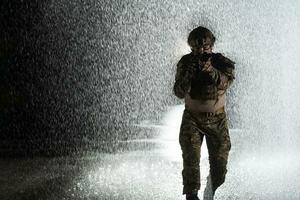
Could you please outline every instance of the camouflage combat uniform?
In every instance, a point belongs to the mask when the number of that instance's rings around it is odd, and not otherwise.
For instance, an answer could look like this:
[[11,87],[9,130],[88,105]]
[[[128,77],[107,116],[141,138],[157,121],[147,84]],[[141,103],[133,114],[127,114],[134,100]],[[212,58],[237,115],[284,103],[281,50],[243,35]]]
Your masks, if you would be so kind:
[[[225,181],[225,177],[227,170],[226,168],[228,156],[231,146],[227,118],[225,111],[218,114],[212,113],[194,112],[185,108],[182,118],[179,137],[179,141],[182,149],[183,165],[182,178],[183,176],[183,194],[193,193],[198,191],[200,188],[200,151],[203,138],[205,135],[207,144],[209,156],[211,185],[213,194],[220,185]],[[175,94],[178,98],[184,98],[188,92],[192,99],[205,100],[218,100],[218,91],[225,91],[230,86],[234,79],[234,62],[225,57],[221,54],[217,53],[218,54],[213,53],[211,59],[211,63],[214,69],[211,73],[199,72],[193,63],[193,54],[191,53],[182,57],[178,63],[174,87],[173,89]],[[226,81],[224,81],[224,77],[226,77]]]

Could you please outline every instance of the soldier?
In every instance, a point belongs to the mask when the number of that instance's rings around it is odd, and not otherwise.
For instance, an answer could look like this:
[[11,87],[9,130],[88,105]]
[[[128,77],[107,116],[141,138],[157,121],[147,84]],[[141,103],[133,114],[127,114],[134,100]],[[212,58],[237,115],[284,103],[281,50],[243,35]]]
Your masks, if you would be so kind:
[[188,37],[188,43],[191,48],[192,52],[182,57],[178,63],[173,91],[178,98],[185,100],[185,108],[182,119],[179,136],[179,142],[182,150],[183,164],[182,176],[183,178],[183,194],[186,194],[186,200],[199,200],[197,194],[200,187],[200,151],[202,142],[205,135],[209,156],[210,171],[207,180],[207,185],[204,192],[204,199],[213,199],[216,190],[225,180],[227,160],[231,146],[228,126],[227,115],[225,111],[225,105],[226,91],[235,78],[234,73],[234,62],[219,53],[213,53],[212,49],[215,41],[215,37],[209,29],[203,27],[199,27],[191,31]]

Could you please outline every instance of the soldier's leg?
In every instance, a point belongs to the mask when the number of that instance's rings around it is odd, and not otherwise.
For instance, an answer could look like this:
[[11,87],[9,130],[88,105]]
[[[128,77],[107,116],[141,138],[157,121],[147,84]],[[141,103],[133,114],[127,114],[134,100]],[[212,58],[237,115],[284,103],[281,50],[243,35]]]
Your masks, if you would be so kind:
[[200,133],[197,129],[197,125],[195,120],[188,111],[185,110],[184,114],[183,114],[181,126],[180,130],[179,141],[182,149],[183,165],[182,175],[183,179],[183,194],[196,194],[200,188],[200,150],[204,135]]
[[206,135],[206,139],[208,150],[209,156],[210,170],[210,174],[208,178],[208,182],[211,182],[211,187],[213,196],[215,192],[218,187],[223,184],[225,180],[225,176],[227,172],[227,163],[229,152],[231,148],[231,144],[230,139],[228,127],[226,114],[222,114],[220,118],[215,124],[211,125],[209,133]]

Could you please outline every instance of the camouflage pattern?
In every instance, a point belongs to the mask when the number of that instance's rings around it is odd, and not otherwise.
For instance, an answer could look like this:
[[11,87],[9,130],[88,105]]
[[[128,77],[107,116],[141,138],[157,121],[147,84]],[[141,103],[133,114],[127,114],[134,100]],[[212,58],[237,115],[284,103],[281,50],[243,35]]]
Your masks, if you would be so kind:
[[188,92],[193,99],[206,100],[217,99],[219,90],[226,90],[232,83],[235,78],[234,71],[234,62],[219,53],[213,53],[211,56],[211,64],[214,69],[211,73],[201,72],[198,62],[199,61],[198,56],[193,55],[192,53],[186,55],[181,58],[177,65],[177,69],[175,79],[175,83],[173,89],[175,95],[179,98],[183,99]]
[[[225,112],[220,114],[208,113],[194,113],[186,108],[182,118],[179,140],[182,149],[183,165],[182,178],[183,176],[183,194],[196,194],[200,187],[200,151],[204,135],[206,138],[207,146],[209,154],[210,172],[208,179],[211,189],[206,189],[205,195],[213,197],[216,190],[225,180],[227,160],[231,146],[229,134],[227,117]],[[199,57],[196,57],[193,52],[182,57],[177,66],[177,70],[173,90],[175,95],[179,98],[184,98],[188,93],[192,99],[205,100],[217,100],[221,90],[223,95],[235,79],[234,68],[235,63],[221,54],[212,53],[209,62],[213,67],[213,71],[208,73],[199,71]]]
[[214,115],[213,113],[193,113],[185,108],[180,129],[179,141],[182,150],[183,164],[183,169],[182,173],[183,179],[183,194],[196,193],[200,188],[200,151],[204,135],[206,139],[209,154],[210,174],[213,193],[225,181],[225,177],[227,170],[226,168],[228,156],[231,146],[226,113],[222,113]]

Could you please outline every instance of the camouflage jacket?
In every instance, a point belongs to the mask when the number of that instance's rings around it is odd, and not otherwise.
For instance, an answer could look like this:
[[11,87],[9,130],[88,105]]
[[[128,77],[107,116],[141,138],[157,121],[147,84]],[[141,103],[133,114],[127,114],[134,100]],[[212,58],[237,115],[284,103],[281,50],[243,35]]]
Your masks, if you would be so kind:
[[187,93],[189,93],[192,99],[205,100],[214,100],[218,99],[218,91],[223,90],[225,94],[226,90],[231,84],[235,78],[234,71],[234,62],[219,53],[213,53],[211,57],[211,64],[213,68],[212,72],[202,72],[199,67],[196,61],[195,63],[194,57],[192,53],[185,55],[180,59],[177,65],[177,69],[175,79],[175,83],[173,89],[175,95],[179,98],[184,98]]

